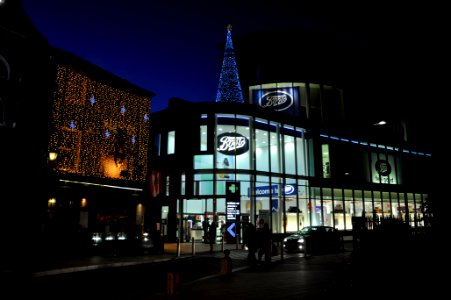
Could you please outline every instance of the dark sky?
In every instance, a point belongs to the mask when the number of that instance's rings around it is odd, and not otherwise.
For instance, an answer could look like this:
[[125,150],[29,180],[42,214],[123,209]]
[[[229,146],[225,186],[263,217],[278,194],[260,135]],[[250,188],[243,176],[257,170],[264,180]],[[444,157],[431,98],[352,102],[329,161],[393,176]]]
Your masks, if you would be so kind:
[[334,4],[318,1],[274,1],[269,5],[262,1],[231,0],[227,1],[208,1],[94,0],[23,0],[23,6],[38,29],[48,40],[50,44],[76,54],[97,65],[139,86],[156,93],[150,110],[154,112],[166,108],[168,98],[177,97],[192,101],[215,101],[223,52],[219,45],[225,42],[227,23],[233,24],[232,38],[259,30],[281,28],[289,26],[324,32],[332,32],[359,43],[370,50],[368,59],[375,72],[386,71],[391,80],[404,73],[417,80],[416,73],[422,62],[418,59],[415,65],[406,57],[406,51],[410,51],[410,56],[420,54],[416,47],[426,35],[422,31],[421,21],[416,14],[422,10],[410,3],[408,8],[404,7],[385,6],[379,2],[371,6]]

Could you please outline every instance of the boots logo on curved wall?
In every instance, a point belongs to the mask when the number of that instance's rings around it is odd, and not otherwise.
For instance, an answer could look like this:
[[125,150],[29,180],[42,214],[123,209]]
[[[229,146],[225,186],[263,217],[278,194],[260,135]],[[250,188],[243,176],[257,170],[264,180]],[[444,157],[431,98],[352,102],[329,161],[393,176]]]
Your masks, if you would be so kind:
[[271,108],[277,111],[281,111],[285,110],[289,108],[293,105],[294,102],[293,95],[285,91],[277,90],[276,90],[264,94],[259,100],[259,105],[264,108]]
[[[402,169],[402,165],[398,158],[392,155],[386,155],[383,159],[379,158],[380,153],[372,152],[371,155],[371,165],[370,174],[371,182],[375,183],[390,184],[402,184],[402,183],[399,177],[399,173]],[[396,164],[397,168],[393,168]]]
[[224,133],[218,135],[217,142],[218,148],[217,146],[217,151],[224,154],[229,155],[239,155],[244,153],[249,150],[249,140],[244,136],[238,133],[232,132]]
[[391,167],[389,163],[385,160],[378,160],[377,162],[376,160],[375,166],[376,170],[380,176],[386,176],[390,175],[391,171]]

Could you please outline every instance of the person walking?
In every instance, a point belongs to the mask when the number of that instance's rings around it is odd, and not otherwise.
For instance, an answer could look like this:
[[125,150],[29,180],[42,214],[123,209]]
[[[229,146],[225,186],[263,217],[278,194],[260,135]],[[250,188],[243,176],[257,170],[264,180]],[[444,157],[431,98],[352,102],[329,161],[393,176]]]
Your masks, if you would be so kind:
[[213,246],[216,242],[216,238],[217,234],[216,232],[217,230],[217,226],[215,221],[213,221],[210,225],[208,231],[208,236],[210,247],[210,253],[213,253]]
[[246,229],[245,234],[246,238],[245,243],[247,247],[248,251],[247,259],[250,264],[254,264],[256,262],[257,244],[256,229],[255,227],[252,223],[248,223],[245,228]]
[[258,252],[257,253],[258,258],[258,262],[262,262],[262,257],[265,256],[265,261],[269,261],[270,257],[270,248],[271,234],[268,223],[265,223],[263,219],[259,219],[259,226],[256,231],[256,236]]
[[204,243],[208,243],[209,241],[208,242],[209,228],[209,218],[207,218],[202,222],[203,236],[203,241]]

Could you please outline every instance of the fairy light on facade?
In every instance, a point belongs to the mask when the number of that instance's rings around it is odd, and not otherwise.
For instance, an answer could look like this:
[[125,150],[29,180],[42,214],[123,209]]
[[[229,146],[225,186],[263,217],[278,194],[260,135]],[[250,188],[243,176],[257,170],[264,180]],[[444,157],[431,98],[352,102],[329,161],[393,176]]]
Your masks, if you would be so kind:
[[150,108],[150,98],[118,89],[101,82],[93,80],[87,76],[69,67],[63,66],[58,66],[56,83],[58,91],[55,95],[52,116],[52,130],[48,149],[58,149],[58,163],[56,169],[57,173],[93,177],[140,181],[144,182],[147,169],[147,154],[149,130],[148,115]]
[[219,84],[216,97],[216,102],[225,102],[242,103],[244,102],[243,97],[240,81],[239,80],[238,71],[235,59],[233,46],[231,33],[232,27],[231,25],[228,25],[227,30],[227,36],[225,49],[222,68],[220,75]]

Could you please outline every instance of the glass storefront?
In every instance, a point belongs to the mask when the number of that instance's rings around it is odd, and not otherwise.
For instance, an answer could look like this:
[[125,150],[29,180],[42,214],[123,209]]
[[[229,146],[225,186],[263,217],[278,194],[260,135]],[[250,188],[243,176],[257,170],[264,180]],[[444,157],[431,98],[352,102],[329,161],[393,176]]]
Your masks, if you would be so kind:
[[[200,129],[200,154],[194,156],[193,190],[196,199],[182,199],[182,215],[178,204],[178,216],[184,219],[184,232],[191,232],[183,238],[189,240],[194,237],[196,241],[201,239],[201,224],[206,218],[213,219],[224,225],[226,223],[227,205],[225,197],[227,182],[235,182],[240,186],[239,212],[241,221],[256,223],[259,218],[263,218],[271,227],[273,233],[287,233],[296,231],[306,225],[326,225],[335,227],[341,230],[352,230],[352,217],[365,218],[367,229],[373,229],[385,218],[395,218],[407,222],[413,227],[424,227],[422,212],[422,201],[427,195],[410,193],[406,194],[377,190],[311,186],[308,179],[313,177],[312,139],[307,138],[305,129],[255,117],[230,114],[216,114],[214,118],[214,137],[204,136],[208,130],[208,116],[203,114]],[[326,180],[331,177],[331,170],[324,168],[329,161],[329,145],[321,144],[322,155],[321,164],[323,168],[320,176]],[[373,151],[369,157],[373,160],[381,161],[381,157],[394,165],[398,164],[393,156],[378,156]],[[395,173],[392,177],[387,178],[395,185],[399,175]],[[370,174],[374,174],[376,170],[368,168]],[[382,183],[380,175],[376,183]],[[221,233],[218,225],[218,238]],[[212,153],[206,150],[213,148]],[[207,143],[214,143],[212,147]]]

